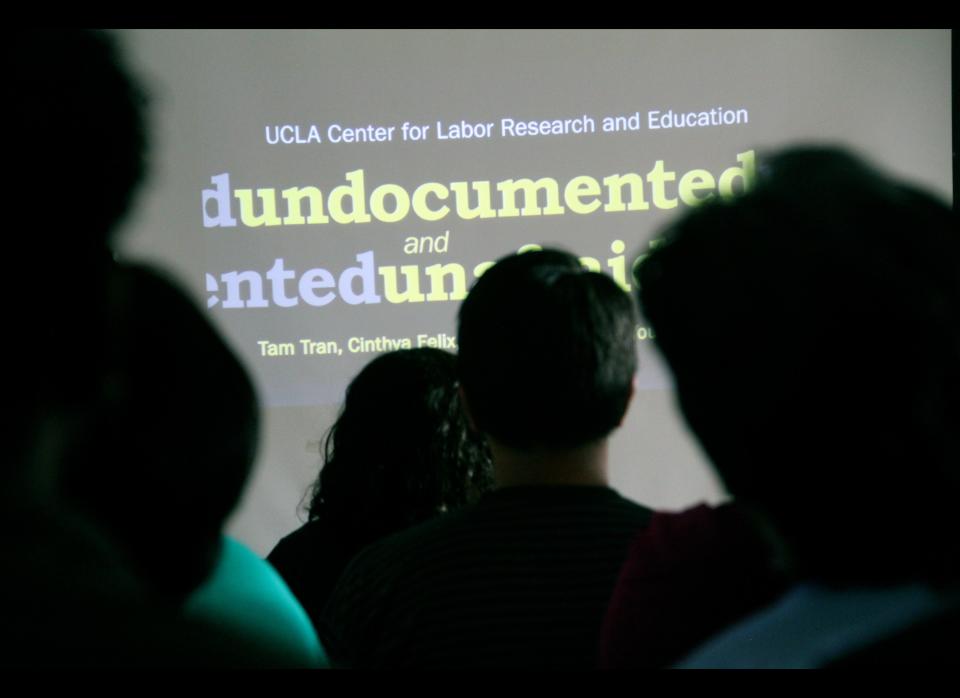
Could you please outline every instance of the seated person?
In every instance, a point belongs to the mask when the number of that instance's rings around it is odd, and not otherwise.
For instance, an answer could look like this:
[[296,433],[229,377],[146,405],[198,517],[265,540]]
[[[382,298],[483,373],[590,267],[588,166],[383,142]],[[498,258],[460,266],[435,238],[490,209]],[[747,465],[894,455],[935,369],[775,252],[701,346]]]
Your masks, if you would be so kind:
[[602,618],[631,537],[649,521],[651,510],[622,497],[607,484],[607,439],[621,423],[631,397],[636,364],[635,315],[632,302],[610,277],[586,270],[573,255],[552,249],[508,256],[486,271],[473,287],[459,311],[458,366],[463,404],[473,424],[487,438],[492,454],[496,487],[475,505],[411,528],[368,547],[351,563],[338,584],[321,622],[321,637],[334,662],[347,666],[449,669],[533,668],[594,668]]
[[833,149],[805,148],[785,152],[764,162],[755,186],[738,198],[709,200],[670,226],[665,241],[638,267],[640,302],[672,371],[681,410],[732,495],[760,522],[789,566],[793,585],[779,600],[706,643],[679,666],[689,667],[815,667],[827,665],[957,608],[960,553],[954,511],[960,488],[960,241],[955,214],[931,195],[878,173],[853,155]]
[[784,589],[786,581],[771,548],[755,528],[747,514],[733,501],[717,506],[701,504],[679,512],[656,511],[649,526],[639,532],[632,542],[606,614],[601,641],[600,669],[668,668],[718,631],[773,601]]
[[116,331],[106,360],[114,371],[112,384],[84,433],[75,438],[70,452],[62,460],[61,496],[108,540],[151,601],[187,626],[205,626],[216,639],[206,648],[198,639],[192,655],[172,658],[192,665],[306,667],[323,666],[326,657],[302,609],[273,570],[244,546],[222,536],[224,522],[237,504],[253,464],[259,424],[258,402],[249,375],[196,306],[162,276],[145,267],[119,266],[115,271]]
[[197,306],[159,272],[143,266],[117,265],[112,273],[111,315],[114,320],[102,361],[110,368],[99,401],[88,410],[85,428],[61,459],[60,495],[109,535],[144,584],[173,603],[179,603],[201,583],[217,564],[224,522],[237,503],[252,467],[259,428],[259,412],[253,385],[245,369]]
[[390,352],[373,359],[350,383],[340,415],[325,437],[323,466],[311,492],[308,523],[281,540],[268,557],[313,619],[318,621],[336,582],[352,557],[366,546],[390,534],[471,503],[493,485],[489,452],[483,440],[469,429],[457,395],[455,356],[439,349],[421,348]]
[[[13,227],[22,232],[22,264],[13,265],[6,281],[18,293],[6,323],[14,336],[9,401],[14,406],[9,453],[0,471],[0,533],[7,560],[0,584],[0,662],[17,666],[316,666],[315,643],[303,653],[264,651],[264,637],[230,633],[205,619],[185,616],[182,603],[219,565],[223,522],[236,504],[250,470],[257,423],[257,406],[250,378],[202,313],[177,287],[148,269],[116,263],[113,249],[120,225],[147,170],[146,99],[107,33],[64,29],[26,30],[12,34],[10,85],[13,130],[51,132],[69,122],[69,139],[17,139],[11,149],[12,167],[22,175]],[[36,217],[52,207],[71,216],[66,224],[45,225]],[[65,185],[55,192],[35,182],[48,180],[52,171]]]

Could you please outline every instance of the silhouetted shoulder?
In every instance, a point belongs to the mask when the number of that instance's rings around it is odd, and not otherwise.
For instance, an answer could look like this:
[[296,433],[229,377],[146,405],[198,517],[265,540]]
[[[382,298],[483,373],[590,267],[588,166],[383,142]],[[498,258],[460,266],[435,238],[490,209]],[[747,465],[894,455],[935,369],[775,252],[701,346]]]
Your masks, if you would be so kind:
[[353,666],[438,668],[523,667],[594,667],[601,620],[632,536],[650,521],[651,511],[606,487],[576,486],[507,487],[486,495],[477,505],[416,527],[375,544],[355,559],[340,581],[325,615],[323,639],[335,660]]

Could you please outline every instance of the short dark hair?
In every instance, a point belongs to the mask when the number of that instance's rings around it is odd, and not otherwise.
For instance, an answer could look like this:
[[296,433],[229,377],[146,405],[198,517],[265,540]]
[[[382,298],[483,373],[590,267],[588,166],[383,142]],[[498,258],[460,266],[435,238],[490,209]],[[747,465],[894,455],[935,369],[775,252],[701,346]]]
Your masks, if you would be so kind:
[[960,488],[960,250],[955,214],[931,195],[883,175],[850,153],[832,148],[800,148],[763,160],[755,188],[738,198],[710,200],[669,226],[663,243],[638,268],[640,304],[673,371],[681,408],[732,494],[765,512],[807,573],[837,579],[892,577],[925,565],[957,545],[944,542],[938,531],[955,531],[952,507]]
[[575,447],[605,436],[620,424],[629,402],[637,360],[635,342],[636,316],[632,299],[609,276],[585,269],[576,257],[564,251],[547,249],[506,256],[483,274],[465,299],[459,313],[458,344],[458,368],[461,383],[477,427],[506,445],[523,450],[541,447]]
[[114,36],[104,31],[56,29],[28,29],[14,33],[8,88],[13,100],[8,107],[17,132],[44,134],[64,133],[63,137],[19,138],[13,145],[17,176],[29,184],[25,188],[25,223],[35,228],[40,211],[52,209],[65,218],[43,232],[58,239],[51,246],[49,238],[38,234],[46,254],[61,252],[67,258],[76,251],[87,252],[105,244],[128,209],[145,175],[148,140],[146,118],[147,95],[123,60],[123,54]]

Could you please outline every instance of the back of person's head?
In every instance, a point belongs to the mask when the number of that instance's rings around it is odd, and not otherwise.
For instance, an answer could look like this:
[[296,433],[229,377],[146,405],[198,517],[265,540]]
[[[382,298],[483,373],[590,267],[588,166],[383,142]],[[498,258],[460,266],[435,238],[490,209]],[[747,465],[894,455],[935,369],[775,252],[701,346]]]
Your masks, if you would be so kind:
[[146,95],[125,64],[115,37],[103,31],[46,28],[12,31],[7,87],[10,98],[6,108],[13,133],[36,135],[14,139],[11,144],[17,181],[22,183],[24,198],[16,208],[24,220],[39,231],[20,230],[26,243],[55,256],[66,250],[84,253],[103,247],[128,209],[146,171],[147,134],[145,113]]
[[385,353],[367,364],[348,386],[340,415],[325,437],[324,464],[310,496],[309,517],[337,524],[341,533],[361,545],[472,502],[493,485],[489,453],[481,437],[471,432],[459,401],[456,380],[456,358],[448,352],[428,347]]
[[541,250],[504,257],[479,278],[460,308],[458,332],[458,369],[463,392],[477,428],[505,445],[520,450],[574,448],[603,438],[621,423],[631,396],[636,363],[635,333],[636,321],[632,299],[608,276],[585,269],[574,255],[558,250]]
[[10,334],[22,340],[10,343],[8,360],[18,368],[8,387],[8,399],[19,407],[12,418],[11,456],[0,477],[19,488],[56,477],[39,471],[57,469],[48,443],[70,439],[71,429],[82,429],[83,413],[107,370],[104,349],[110,324],[110,279],[113,269],[109,246],[146,172],[147,136],[144,93],[125,66],[115,38],[105,32],[68,29],[20,29],[10,34],[6,113],[10,133],[21,134],[9,143],[7,166],[13,177],[17,203],[10,231],[15,240],[16,258],[4,276],[5,297],[12,299],[6,320]]
[[78,437],[64,460],[60,493],[63,504],[75,507],[107,531],[130,566],[152,588],[176,598],[189,592],[207,576],[217,559],[224,522],[237,503],[253,465],[259,422],[257,399],[250,376],[198,307],[175,285],[146,267],[120,267],[117,271],[117,304],[107,363],[110,368],[84,434]]
[[835,581],[892,580],[931,572],[956,552],[952,509],[960,490],[960,245],[954,213],[931,195],[878,173],[852,154],[828,147],[788,150],[763,162],[754,189],[734,199],[713,199],[677,220],[638,270],[640,304],[674,373],[679,405],[732,494],[764,513],[792,552],[800,573]]

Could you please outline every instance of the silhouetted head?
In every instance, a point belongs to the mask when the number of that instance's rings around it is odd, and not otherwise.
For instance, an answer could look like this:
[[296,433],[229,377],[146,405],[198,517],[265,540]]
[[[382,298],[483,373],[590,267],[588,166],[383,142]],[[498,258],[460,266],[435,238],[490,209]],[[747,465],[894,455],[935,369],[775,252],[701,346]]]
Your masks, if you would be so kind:
[[11,172],[15,172],[17,256],[5,279],[16,299],[8,316],[14,370],[8,397],[15,410],[12,466],[0,472],[4,493],[27,494],[41,507],[78,509],[114,543],[118,555],[151,588],[172,596],[186,594],[206,576],[218,555],[223,522],[236,503],[252,464],[257,416],[255,396],[247,374],[201,312],[175,286],[149,270],[116,264],[110,244],[145,174],[147,142],[144,93],[123,64],[115,41],[104,32],[60,29],[25,29],[11,32],[8,98]]
[[132,567],[152,587],[171,596],[186,594],[204,579],[216,561],[225,520],[236,505],[253,464],[260,417],[255,392],[247,372],[199,308],[174,285],[155,272],[143,267],[122,267],[117,270],[115,321],[110,343],[104,348],[108,370],[97,401],[89,405],[88,428],[76,438],[64,461],[60,495],[64,504],[74,505],[108,532]]
[[103,246],[131,204],[132,198],[146,171],[145,160],[147,145],[144,92],[124,65],[114,37],[102,31],[47,29],[22,29],[11,33],[12,48],[7,76],[8,99],[6,109],[10,117],[12,156],[11,168],[23,190],[24,199],[15,207],[28,229],[19,231],[28,245],[34,239],[49,256],[59,256],[67,250],[86,253]]
[[632,300],[609,276],[586,270],[575,256],[559,250],[542,250],[508,256],[495,263],[476,283],[460,308],[458,336],[458,368],[462,387],[477,428],[504,444],[518,450],[574,448],[605,437],[621,423],[629,402],[636,365],[635,331],[636,319]]
[[54,469],[47,443],[69,440],[73,422],[80,422],[105,373],[105,347],[113,320],[110,279],[114,269],[109,244],[146,172],[145,95],[126,69],[112,37],[100,31],[19,28],[9,33],[9,62],[6,81],[9,142],[6,164],[13,177],[16,204],[9,231],[15,237],[17,258],[4,276],[5,296],[17,298],[8,309],[6,323],[10,336],[21,338],[8,347],[10,363],[18,368],[7,393],[11,403],[18,405],[14,419],[10,481],[48,480],[56,474],[43,475],[38,471]]
[[323,469],[313,488],[309,509],[309,519],[322,519],[338,524],[345,535],[352,535],[359,546],[447,511],[456,509],[472,502],[493,485],[490,458],[484,440],[470,431],[459,402],[456,381],[456,358],[450,353],[429,347],[390,352],[373,359],[350,383],[340,415],[325,437]]
[[897,580],[942,566],[944,556],[956,555],[954,505],[960,490],[960,256],[956,218],[945,205],[918,189],[881,175],[852,155],[841,150],[812,148],[786,151],[763,162],[753,191],[732,199],[714,199],[685,215],[666,230],[665,243],[648,256],[637,272],[641,306],[672,369],[681,408],[732,494],[765,514],[794,555],[801,573],[834,581]]

